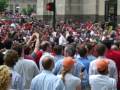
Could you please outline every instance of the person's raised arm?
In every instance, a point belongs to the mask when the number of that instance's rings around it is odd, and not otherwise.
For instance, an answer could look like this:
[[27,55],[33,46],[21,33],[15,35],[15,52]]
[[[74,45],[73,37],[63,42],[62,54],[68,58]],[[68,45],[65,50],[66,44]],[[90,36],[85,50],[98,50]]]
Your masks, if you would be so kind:
[[40,43],[39,34],[40,33],[35,33],[36,38],[35,49],[34,47],[34,52],[38,52],[36,51],[39,50]]
[[29,45],[33,42],[32,41],[34,38],[35,37],[35,33],[34,32],[28,41],[27,41],[26,45],[30,46]]

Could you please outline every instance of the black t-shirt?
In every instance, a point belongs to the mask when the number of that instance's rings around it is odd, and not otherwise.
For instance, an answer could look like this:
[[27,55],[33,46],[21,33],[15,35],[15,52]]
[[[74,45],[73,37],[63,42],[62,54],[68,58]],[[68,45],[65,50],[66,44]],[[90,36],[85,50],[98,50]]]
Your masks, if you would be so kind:
[[73,36],[69,36],[68,35],[67,40],[69,44],[74,42],[74,40]]

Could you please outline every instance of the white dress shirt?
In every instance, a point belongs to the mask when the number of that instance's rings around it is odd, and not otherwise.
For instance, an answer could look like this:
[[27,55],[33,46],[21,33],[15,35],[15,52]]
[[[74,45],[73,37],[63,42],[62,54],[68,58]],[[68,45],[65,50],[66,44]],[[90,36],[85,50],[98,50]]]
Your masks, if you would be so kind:
[[117,82],[118,78],[118,74],[115,62],[113,60],[105,58],[106,57],[98,57],[98,58],[90,63],[89,71],[89,75],[94,75],[99,74],[97,70],[96,63],[96,61],[103,59],[105,59],[109,61],[108,69],[109,73],[108,72],[109,77],[116,79]]
[[89,80],[91,88],[91,90],[117,90],[117,84],[115,79],[111,78],[106,75],[102,75],[98,74],[99,75],[90,75]]
[[20,74],[22,76],[24,84],[23,84],[25,89],[29,89],[30,87],[31,82],[34,77],[39,74],[39,70],[37,66],[34,61],[26,59],[20,58],[18,62],[16,64],[14,68],[14,70]]
[[[76,77],[69,73],[68,72],[65,76],[65,86],[64,90],[76,90],[77,87],[81,85],[81,81],[80,78]],[[59,78],[62,78],[62,75],[58,75]]]

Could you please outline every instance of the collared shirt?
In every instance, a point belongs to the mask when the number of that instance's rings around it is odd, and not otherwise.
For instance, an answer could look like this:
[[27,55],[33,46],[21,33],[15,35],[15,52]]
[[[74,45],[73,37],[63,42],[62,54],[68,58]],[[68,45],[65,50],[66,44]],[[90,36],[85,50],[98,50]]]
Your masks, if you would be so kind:
[[67,43],[67,41],[65,37],[61,34],[60,38],[59,39],[59,45],[65,46]]
[[[80,77],[80,73],[83,68],[85,68],[85,67],[82,63],[82,62],[78,60],[77,59],[73,69],[72,68],[72,72],[71,72],[74,76],[79,77]],[[55,63],[55,68],[53,69],[53,73],[56,75],[60,74],[62,70],[63,65],[62,64],[63,60],[60,60]],[[83,74],[83,79],[81,81],[82,86],[88,86],[89,82],[88,79],[89,81],[88,77],[89,77],[87,72],[86,69],[85,69],[83,73],[84,75]]]
[[108,75],[112,78],[116,79],[117,82],[118,78],[118,75],[116,65],[114,61],[107,58],[100,56],[102,57],[99,57],[95,60],[90,63],[89,74],[90,75],[94,75],[99,74],[97,70],[96,63],[96,61],[103,59],[109,60],[108,71],[109,71]]
[[39,74],[39,70],[37,66],[34,61],[29,60],[21,58],[20,59],[16,64],[14,68],[14,70],[18,73],[23,77],[23,81],[24,83],[23,84],[25,89],[29,89],[30,87],[31,82],[34,77]]
[[12,71],[12,81],[11,88],[13,89],[20,90],[24,90],[23,81],[22,77],[15,71],[14,70],[10,70]]
[[80,58],[80,55],[79,54],[75,54],[74,58],[76,59]]
[[62,80],[56,76],[51,72],[46,70],[44,70],[32,80],[31,86],[31,90],[63,90],[64,89],[64,85]]
[[54,62],[56,63],[58,61],[63,59],[65,57],[62,55],[56,55],[54,58]]
[[[77,61],[76,62],[74,66],[74,69],[72,70],[72,74],[78,77],[80,76],[80,72],[83,67],[84,69],[84,66],[81,62]],[[55,68],[53,69],[53,73],[56,75],[60,74],[63,66],[62,63],[63,63],[63,59],[60,60],[55,63]]]
[[86,57],[81,57],[77,59],[78,62],[83,64],[85,69],[83,78],[81,82],[82,86],[82,88],[88,87],[89,85],[89,74],[88,73],[89,69],[89,65],[91,61],[87,59],[89,58]]
[[89,66],[91,61],[86,57],[81,57],[76,60],[78,60],[82,62],[82,63],[85,67],[88,73],[89,71]]
[[88,60],[92,61],[96,59],[96,57],[92,55],[87,55]]
[[[64,78],[65,78],[65,83],[64,81],[65,85],[65,90],[76,90],[77,85],[78,86],[81,86],[81,82],[80,78],[76,77],[70,73],[67,73]],[[58,75],[59,78],[62,78],[62,75]]]
[[103,75],[97,74],[99,75],[91,75],[89,79],[91,87],[91,90],[117,90],[117,87],[116,89],[117,85],[116,80],[112,78],[108,77],[110,76]]

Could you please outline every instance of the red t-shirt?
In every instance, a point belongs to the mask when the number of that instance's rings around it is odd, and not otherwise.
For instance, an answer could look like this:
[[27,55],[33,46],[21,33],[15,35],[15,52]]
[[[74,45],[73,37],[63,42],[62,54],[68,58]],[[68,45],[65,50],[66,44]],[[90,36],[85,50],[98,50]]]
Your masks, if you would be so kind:
[[114,60],[115,64],[116,63],[118,74],[118,86],[117,86],[120,90],[120,51],[112,50],[108,50],[106,53],[106,57],[110,59]]
[[37,65],[39,66],[39,61],[43,53],[41,50],[37,50],[37,51],[32,53],[32,57],[33,57]]

